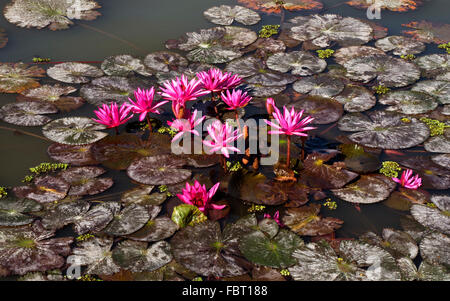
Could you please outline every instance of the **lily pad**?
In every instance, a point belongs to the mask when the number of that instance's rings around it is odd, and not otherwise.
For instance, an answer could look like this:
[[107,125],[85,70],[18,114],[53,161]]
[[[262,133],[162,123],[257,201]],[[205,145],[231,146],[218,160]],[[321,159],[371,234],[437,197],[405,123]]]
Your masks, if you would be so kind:
[[407,37],[401,36],[390,36],[376,41],[375,46],[385,52],[393,51],[393,54],[398,56],[405,55],[414,54],[418,54],[424,51],[426,47],[424,43],[415,40]]
[[431,78],[445,73],[450,71],[450,54],[430,54],[432,55],[427,55],[419,57],[414,61],[421,71],[423,76]]
[[155,133],[151,133],[149,139],[145,141],[141,139],[137,136],[132,134],[124,134],[113,136],[109,136],[95,144],[92,148],[93,157],[103,165],[109,168],[121,170],[128,168],[133,161],[139,158],[162,154],[167,154],[171,153],[171,145],[170,138],[166,135]]
[[438,44],[450,42],[450,24],[439,24],[426,21],[418,21],[414,21],[407,24],[403,24],[401,25],[412,29],[413,30],[407,30],[403,31],[403,33],[419,41],[426,43],[434,43]]
[[323,8],[323,4],[319,1],[315,0],[288,0],[281,2],[274,0],[238,0],[238,2],[242,3],[250,8],[262,11],[268,13],[281,13],[281,7],[287,10],[291,11],[314,10],[319,10]]
[[241,23],[245,25],[253,25],[258,23],[261,19],[258,13],[254,12],[254,11],[238,5],[232,7],[227,5],[218,6],[212,7],[203,12],[203,14],[210,22],[221,25],[231,25],[235,21]]
[[441,153],[445,153],[449,154],[450,152],[450,139],[442,135],[438,135],[440,136],[431,137],[424,143],[424,147],[426,151],[430,152]]
[[67,263],[73,266],[75,265],[82,266],[88,266],[85,272],[86,274],[103,275],[111,275],[120,271],[120,267],[113,261],[111,249],[113,244],[113,239],[108,237],[94,237],[80,243],[72,250],[73,255],[70,255],[67,259]]
[[136,204],[144,206],[150,205],[157,206],[162,204],[167,198],[167,193],[161,193],[155,192],[151,193],[154,187],[155,186],[143,185],[127,191],[123,194],[121,198],[121,202],[125,204]]
[[91,79],[103,76],[103,71],[97,67],[84,63],[70,62],[65,63],[57,64],[51,67],[47,71],[47,75],[52,78],[59,81],[67,83],[88,83]]
[[426,93],[436,98],[442,104],[450,104],[450,82],[446,81],[432,80],[422,81],[417,83],[413,86],[411,90]]
[[70,168],[59,173],[60,177],[71,185],[68,195],[74,195],[78,196],[89,195],[94,195],[103,192],[112,186],[113,182],[112,178],[96,178],[106,172],[103,168],[91,166],[84,166],[82,167],[76,167]]
[[403,149],[412,147],[421,144],[429,137],[430,133],[429,128],[424,124],[412,117],[409,122],[402,122],[402,115],[391,112],[377,111],[373,111],[365,115],[358,113],[350,113],[342,117],[338,124],[340,130],[343,131],[357,132],[348,136],[351,141],[369,147],[387,149]]
[[60,30],[69,28],[69,26],[74,24],[72,20],[74,19],[85,20],[93,20],[102,14],[95,10],[101,7],[97,2],[89,0],[66,1],[60,0],[12,0],[4,9],[4,15],[8,22],[12,23],[20,27],[41,29],[47,27],[52,30]]
[[101,67],[105,74],[112,76],[127,76],[132,75],[135,73],[145,76],[151,76],[152,74],[147,68],[144,64],[141,59],[136,58],[130,55],[118,55],[114,56],[108,57],[102,62]]
[[349,17],[344,17],[334,14],[316,15],[318,14],[304,17],[301,23],[291,28],[289,33],[291,37],[297,40],[305,42],[307,41],[317,47],[322,48],[328,47],[333,42],[335,42],[342,46],[352,46],[365,44],[371,40],[373,30],[371,26],[355,18]]
[[332,233],[338,229],[341,228],[344,221],[331,217],[322,218],[319,214],[321,206],[320,204],[311,204],[296,208],[288,208],[285,212],[282,219],[283,224],[299,235],[304,236],[311,236],[324,235]]
[[177,157],[169,155],[156,155],[158,156],[144,157],[136,160],[127,168],[127,173],[130,178],[140,183],[150,185],[166,185],[178,183],[188,179],[191,175],[191,171],[186,169],[181,169],[182,166],[186,165],[186,161]]
[[420,244],[420,253],[423,259],[427,262],[431,264],[441,264],[450,269],[450,253],[448,252],[450,245],[450,238],[442,233],[434,232],[425,236],[422,240]]
[[423,204],[427,203],[429,199],[429,195],[426,191],[418,189],[409,189],[401,187],[397,190],[399,191],[394,191],[389,197],[383,204],[391,208],[398,210],[405,211],[409,211],[409,210],[413,204]]
[[53,114],[58,112],[55,106],[51,104],[32,102],[20,102],[16,103],[12,103],[4,105],[0,109],[0,118],[4,121],[13,124],[23,126],[41,126],[51,121],[52,119],[44,115],[47,114]]
[[265,60],[270,56],[276,53],[283,52],[286,50],[286,46],[283,41],[272,39],[274,38],[258,38],[258,40],[252,44],[251,44],[244,49],[242,50],[245,52],[251,52],[255,51],[255,52],[254,56],[261,59]]
[[176,71],[183,68],[188,66],[188,61],[184,57],[179,54],[174,52],[164,51],[157,51],[159,52],[154,52],[147,55],[144,61],[144,64],[153,71],[158,72],[163,72]]
[[75,166],[94,165],[99,163],[93,158],[92,152],[92,148],[93,144],[81,145],[69,145],[54,143],[48,147],[47,152],[50,157],[51,158],[56,161],[69,164]]
[[431,160],[436,164],[445,168],[448,168],[446,167],[450,166],[450,154],[439,154],[441,155],[436,155],[431,157]]
[[90,204],[85,201],[80,200],[72,202],[58,204],[55,208],[45,213],[42,219],[42,224],[46,229],[53,230],[57,230],[82,218],[83,215],[89,210]]
[[438,104],[433,97],[425,93],[412,91],[394,91],[383,96],[379,99],[379,103],[390,106],[385,110],[389,111],[393,111],[405,114],[420,114],[432,111],[438,106]]
[[343,188],[339,189],[332,189],[331,191],[339,198],[348,202],[360,204],[370,204],[379,202],[387,199],[396,186],[396,183],[391,180],[383,175],[377,174],[370,175],[361,175],[360,179],[354,183],[348,185]]
[[27,214],[28,213],[39,211],[42,209],[41,205],[35,201],[30,199],[19,199],[13,197],[9,197],[0,199],[0,226],[19,226],[29,224],[35,219]]
[[46,103],[56,106],[59,110],[67,112],[68,111],[74,110],[80,107],[84,104],[84,100],[80,97],[68,96],[66,95],[76,91],[77,89],[71,86],[64,86],[57,84],[53,85],[44,85],[40,87],[29,89],[22,92],[17,98],[18,101],[34,101]]
[[446,207],[438,208],[432,208],[425,205],[413,205],[411,208],[411,213],[414,218],[421,224],[427,227],[441,232],[446,234],[450,234],[450,202],[447,201]]
[[178,227],[183,228],[187,226],[194,226],[200,222],[204,222],[207,218],[197,207],[189,204],[182,204],[173,208],[171,220],[175,223]]
[[327,64],[325,60],[321,59],[314,55],[308,52],[304,51],[293,51],[286,53],[277,53],[269,57],[267,61],[267,67],[273,70],[278,71],[284,73],[291,71],[292,74],[302,76],[306,76],[316,74],[321,72],[326,69]]
[[371,91],[363,87],[355,85],[346,85],[344,90],[340,94],[332,97],[339,102],[344,105],[344,110],[348,112],[362,112],[370,109],[375,106],[377,100]]
[[95,79],[89,84],[81,86],[80,95],[89,103],[97,106],[110,103],[112,99],[120,105],[128,101],[128,97],[132,97],[133,93],[137,88],[151,85],[150,81],[136,78],[130,78],[115,76],[108,76]]
[[375,55],[384,55],[383,51],[377,48],[366,46],[350,46],[348,47],[344,47],[336,50],[335,54],[334,52],[335,61],[339,64],[343,65],[350,60],[363,57]]
[[330,97],[335,96],[344,90],[344,84],[342,80],[337,77],[331,76],[327,74],[322,74],[322,75],[307,77],[301,79],[297,81],[293,84],[293,89],[297,92],[304,94],[315,95],[313,96]]
[[292,256],[293,251],[303,244],[303,241],[294,233],[284,229],[279,229],[278,225],[274,220],[264,219],[259,224],[258,229],[242,237],[239,246],[241,252],[247,259],[256,264],[266,266],[277,268],[285,268],[294,264],[295,261]]
[[113,249],[112,256],[114,262],[124,269],[134,272],[153,271],[167,264],[172,261],[172,257],[170,245],[164,241],[157,242],[148,247],[147,246],[148,244],[144,242],[126,240],[119,243],[117,247]]
[[5,93],[19,93],[27,89],[34,88],[40,86],[40,85],[36,78],[39,77],[44,77],[45,72],[46,71],[37,66],[31,66],[30,68],[27,64],[21,63],[0,63],[0,92]]
[[55,231],[48,231],[43,228],[39,221],[29,225],[11,228],[4,228],[0,229],[0,263],[2,267],[18,275],[23,275],[29,272],[43,271],[60,268],[64,265],[65,261],[64,256],[69,255],[71,250],[70,245],[74,239],[68,237],[52,238]]
[[344,62],[343,65],[347,71],[347,76],[352,80],[367,83],[375,79],[378,84],[388,87],[403,87],[411,84],[420,79],[420,71],[415,64],[401,59],[395,58],[385,55],[370,55],[368,56],[358,57]]
[[372,232],[366,233],[359,239],[366,242],[380,247],[391,253],[394,257],[398,259],[403,257],[407,257],[413,259],[418,255],[419,249],[416,242],[407,232],[396,230],[389,228],[385,228],[382,232],[382,237],[380,237],[376,234]]
[[13,190],[16,195],[20,198],[26,198],[34,200],[40,203],[46,203],[53,202],[61,200],[65,198],[69,189],[70,185],[66,182],[60,178],[48,175],[43,176],[39,176],[34,179],[32,184],[26,186],[14,187]]
[[341,117],[343,113],[343,106],[338,102],[333,99],[325,97],[315,96],[309,96],[309,95],[298,100],[293,100],[287,105],[288,107],[292,106],[299,110],[304,110],[304,114],[310,116],[314,119],[311,124],[327,124],[332,123],[338,121]]
[[162,217],[158,217],[150,219],[145,226],[136,232],[127,237],[133,240],[149,242],[158,241],[171,237],[178,229],[178,225],[169,218],[164,216]]
[[115,215],[120,209],[120,204],[116,202],[106,202],[98,204],[97,206],[92,206],[90,210],[81,215],[78,216],[74,219],[73,226],[75,232],[80,235],[90,232],[99,232],[103,230],[113,219]]
[[107,128],[103,125],[101,125],[93,121],[89,118],[83,117],[67,117],[52,121],[43,127],[42,129],[44,136],[53,141],[61,144],[74,145],[84,145],[96,142],[107,136],[109,134],[98,131]]
[[251,95],[255,97],[266,97],[273,96],[279,94],[285,90],[286,86],[285,85],[281,86],[264,86],[260,84],[248,84],[247,86],[249,89]]
[[148,208],[140,205],[132,204],[122,209],[121,211],[115,214],[113,219],[109,225],[104,229],[104,232],[111,235],[127,235],[135,232],[140,229],[149,221],[150,217],[149,213]]
[[[421,3],[421,1],[415,0],[394,0],[396,1],[388,0],[378,0],[375,2],[377,6],[382,9],[387,9],[391,11],[402,12],[411,10],[415,10]],[[365,0],[351,0],[345,3],[349,5],[359,8],[365,9],[369,7],[372,3]]]

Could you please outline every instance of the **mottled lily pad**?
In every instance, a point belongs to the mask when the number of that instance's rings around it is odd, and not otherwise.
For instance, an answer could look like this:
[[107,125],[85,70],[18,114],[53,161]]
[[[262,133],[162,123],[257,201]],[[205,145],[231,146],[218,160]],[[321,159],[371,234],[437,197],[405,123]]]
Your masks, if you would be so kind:
[[144,63],[147,67],[156,72],[163,72],[176,71],[183,68],[188,66],[188,61],[184,57],[179,54],[174,52],[164,51],[157,51],[159,52],[154,52],[147,55],[144,61]]
[[314,55],[308,52],[304,51],[293,51],[286,53],[277,53],[269,57],[267,61],[267,67],[273,70],[278,71],[284,73],[291,71],[292,74],[302,76],[306,76],[316,74],[321,72],[326,69],[327,64],[325,60],[321,59]]
[[438,135],[440,136],[431,137],[424,143],[424,147],[426,151],[430,152],[441,153],[445,153],[449,154],[450,152],[450,139],[442,135]]
[[398,56],[412,54],[418,54],[424,51],[426,47],[424,43],[415,40],[407,37],[401,36],[390,36],[376,41],[375,46],[385,52],[393,51],[393,54]]
[[277,95],[284,91],[287,87],[285,85],[281,86],[264,86],[260,84],[248,84],[247,86],[249,90],[251,95],[255,97],[267,97]]
[[192,171],[180,168],[184,165],[186,165],[186,161],[175,156],[165,155],[156,155],[158,156],[144,157],[136,160],[127,168],[127,173],[130,178],[140,183],[150,185],[166,185],[178,183],[183,181],[190,177]]
[[413,205],[411,208],[411,213],[414,218],[421,224],[427,227],[441,232],[450,235],[450,202],[447,197],[446,206],[441,208],[432,208],[428,206],[424,205]]
[[172,261],[172,257],[170,245],[164,241],[157,242],[147,247],[148,244],[144,242],[126,240],[119,243],[118,246],[113,249],[112,256],[114,262],[124,269],[134,272],[153,271],[167,264]]
[[355,58],[344,62],[343,65],[347,71],[347,76],[352,80],[367,83],[375,79],[378,84],[388,87],[403,87],[411,84],[417,81],[420,77],[420,71],[415,64],[401,59],[395,58],[385,55],[370,55]]
[[121,170],[128,168],[129,166],[135,159],[155,155],[171,153],[171,144],[169,136],[152,132],[149,139],[144,141],[137,136],[132,134],[125,134],[113,136],[109,136],[95,144],[92,149],[93,157],[100,163],[109,168]]
[[321,75],[302,78],[293,84],[293,89],[297,92],[304,94],[315,95],[313,96],[330,97],[335,96],[344,90],[344,83],[340,78],[328,75],[329,74],[323,74]]
[[383,96],[379,99],[379,103],[390,106],[385,110],[389,111],[393,111],[405,114],[420,114],[428,112],[434,110],[438,105],[438,104],[433,97],[425,93],[413,91],[394,91]]
[[14,274],[23,275],[29,272],[45,271],[62,267],[65,262],[64,256],[69,255],[71,250],[70,245],[74,239],[68,237],[54,238],[50,238],[54,235],[54,231],[46,231],[38,221],[30,225],[16,227],[4,228],[0,229],[0,263],[2,267],[13,272]]
[[377,174],[371,175],[361,175],[360,179],[354,183],[348,185],[343,188],[339,189],[335,189],[331,190],[337,197],[348,202],[360,204],[370,204],[379,202],[387,199],[396,186],[396,183],[391,180],[383,175]]
[[73,223],[78,220],[82,219],[82,216],[89,210],[90,204],[85,201],[80,200],[72,202],[58,204],[55,208],[46,212],[42,219],[42,225],[47,229],[52,230],[56,230],[61,228],[66,225]]
[[438,232],[434,232],[425,236],[422,240],[420,244],[420,253],[423,259],[427,262],[431,264],[441,264],[450,269],[450,252],[448,252],[450,245],[450,237]]
[[266,266],[277,268],[285,268],[294,264],[295,260],[291,257],[294,250],[303,245],[303,241],[298,236],[292,232],[284,229],[279,229],[278,225],[274,220],[268,219],[264,219],[259,224],[258,229],[242,237],[239,246],[241,252],[247,259],[256,264]]
[[325,97],[315,96],[307,96],[297,100],[291,101],[288,105],[288,107],[292,106],[299,110],[304,110],[305,116],[310,116],[314,118],[311,124],[327,124],[335,122],[341,118],[343,111],[343,106],[338,102],[333,99]]
[[145,206],[150,205],[157,206],[162,204],[167,198],[167,193],[161,193],[155,192],[151,193],[154,187],[155,186],[143,185],[127,191],[123,194],[121,198],[121,202],[125,204],[137,204]]
[[289,33],[291,37],[297,40],[305,42],[307,41],[320,48],[328,47],[333,41],[343,46],[352,46],[365,44],[371,40],[373,30],[371,26],[355,18],[349,17],[344,17],[332,14],[327,14],[325,15],[312,15],[305,17],[301,17],[303,22],[291,28]]
[[84,145],[92,143],[102,139],[109,134],[98,131],[106,128],[106,127],[95,122],[92,119],[84,117],[68,117],[55,120],[45,125],[42,129],[44,136],[51,140],[61,144],[74,145]]
[[26,199],[19,199],[13,197],[9,197],[0,199],[0,226],[19,226],[28,224],[34,221],[34,218],[26,214],[29,213],[39,211],[42,209],[42,206],[34,200]]
[[402,149],[412,147],[424,142],[428,138],[430,134],[429,128],[424,124],[412,117],[409,122],[402,122],[402,115],[391,112],[378,111],[374,111],[364,115],[361,113],[350,113],[342,117],[338,124],[340,130],[343,131],[357,132],[348,136],[349,139],[356,143],[369,147],[387,149]]
[[344,90],[340,94],[332,97],[339,102],[344,105],[344,110],[348,112],[362,112],[370,109],[375,106],[377,100],[371,91],[363,87],[355,85],[346,85]]
[[450,24],[438,24],[426,21],[414,21],[407,24],[403,24],[401,25],[412,29],[413,30],[407,30],[403,31],[403,33],[419,41],[426,43],[434,43],[438,44],[450,42]]
[[93,20],[102,14],[95,10],[101,7],[97,2],[89,0],[66,1],[58,0],[14,0],[4,8],[4,15],[8,22],[12,23],[20,27],[30,28],[34,27],[40,29],[47,27],[52,30],[60,30],[69,28],[69,26],[74,24],[72,20],[74,19],[85,20]]
[[96,178],[106,172],[103,168],[91,166],[85,166],[83,167],[74,167],[63,171],[58,175],[63,179],[71,185],[68,195],[74,195],[78,196],[89,195],[94,195],[103,192],[112,186],[113,182],[112,178]]
[[57,84],[53,85],[43,85],[43,86],[23,91],[17,98],[18,101],[34,101],[47,103],[52,104],[62,111],[70,111],[78,108],[84,104],[84,100],[80,97],[68,96],[66,95],[76,91],[77,89],[71,86],[64,86]]
[[178,225],[173,222],[170,218],[166,217],[159,217],[149,220],[143,228],[132,234],[127,237],[133,240],[150,242],[155,241],[159,241],[167,238],[172,236],[178,229]]
[[369,56],[374,55],[384,55],[383,51],[377,48],[366,46],[350,46],[348,47],[344,47],[337,50],[334,54],[335,59],[337,63],[343,65],[348,61],[357,58]]
[[113,239],[106,237],[101,238],[99,237],[94,237],[80,243],[73,249],[73,255],[70,255],[67,259],[67,263],[73,266],[88,266],[85,272],[86,274],[105,275],[111,275],[120,271],[120,267],[113,262],[111,249],[113,244]]
[[416,242],[407,232],[396,230],[389,228],[385,228],[382,232],[382,237],[380,237],[376,234],[372,232],[365,233],[364,235],[360,237],[360,240],[364,241],[370,244],[376,245],[384,249],[390,253],[396,258],[409,257],[407,258],[414,259],[418,255],[419,249]]
[[24,126],[41,126],[51,121],[52,119],[44,115],[47,114],[53,114],[58,112],[57,108],[51,104],[32,102],[20,102],[16,103],[12,103],[4,105],[0,109],[0,118],[4,121],[12,124]]
[[65,198],[69,189],[70,185],[66,182],[60,178],[48,175],[44,176],[39,176],[34,179],[32,184],[26,186],[22,186],[13,188],[14,193],[20,198],[28,198],[37,201],[41,203],[47,203],[61,200]]
[[103,230],[113,219],[115,214],[120,210],[120,204],[117,202],[105,202],[99,204],[95,206],[92,206],[90,210],[79,216],[74,220],[73,225],[74,231],[78,234],[83,234],[89,232],[99,232]]
[[258,38],[258,40],[252,44],[243,49],[244,52],[251,52],[255,51],[255,56],[259,58],[261,58],[265,60],[270,56],[276,53],[283,52],[286,50],[286,46],[283,41],[272,39],[274,38]]
[[19,93],[27,89],[38,87],[40,85],[36,78],[39,77],[44,77],[45,71],[37,66],[33,66],[29,67],[27,64],[21,63],[0,63],[0,92],[5,93]]
[[431,157],[431,160],[436,164],[445,168],[448,168],[446,167],[450,166],[450,154],[439,154],[441,155],[436,155]]
[[150,86],[152,82],[135,78],[130,78],[115,76],[109,76],[105,77],[102,77],[95,79],[89,84],[82,86],[80,90],[80,95],[88,102],[97,106],[101,105],[105,103],[109,103],[113,100],[119,104],[127,102],[129,97],[132,97],[133,93],[137,88]]
[[422,81],[417,83],[413,86],[411,90],[414,91],[423,92],[428,94],[434,97],[438,100],[443,104],[450,104],[450,82],[446,81],[432,80]]
[[54,143],[48,147],[47,152],[50,157],[54,160],[60,162],[69,164],[75,166],[94,165],[99,163],[93,158],[91,149],[92,149],[93,144],[81,145],[69,145]]
[[287,0],[282,2],[274,0],[238,0],[238,2],[243,3],[245,6],[268,13],[281,13],[281,7],[287,10],[291,11],[314,10],[319,10],[323,8],[323,4],[319,1],[315,0]]
[[132,204],[125,207],[119,212],[115,214],[113,219],[109,225],[104,229],[104,232],[111,235],[127,235],[135,232],[140,229],[149,221],[150,217],[148,208],[140,205]]
[[112,76],[127,76],[132,75],[135,73],[145,76],[151,76],[152,74],[144,64],[141,59],[136,58],[130,55],[119,55],[115,56],[108,57],[102,62],[101,67],[105,74]]
[[50,67],[47,71],[47,75],[52,78],[59,81],[67,83],[85,83],[90,82],[91,78],[95,78],[103,76],[103,71],[97,67],[87,64],[83,63],[71,62],[63,63]]
[[414,61],[421,71],[423,76],[431,78],[436,76],[450,71],[450,54],[430,54],[432,55],[427,55],[419,57]]
[[[402,12],[410,10],[414,10],[418,8],[416,7],[421,4],[421,1],[415,0],[376,0],[376,6],[382,9],[387,9],[393,11]],[[372,3],[365,0],[351,0],[345,3],[355,7],[364,9],[369,8]]]
[[203,12],[203,14],[210,22],[221,25],[231,25],[235,21],[241,23],[245,25],[253,25],[259,22],[261,18],[258,13],[244,7],[236,5],[232,7],[227,5],[218,6],[212,7]]
[[293,231],[302,236],[311,236],[324,235],[332,233],[338,229],[342,227],[343,221],[336,218],[330,217],[323,218],[319,214],[321,206],[320,204],[311,204],[296,208],[288,208],[285,212],[282,219],[283,224],[290,228]]
[[429,198],[429,194],[425,190],[415,189],[410,189],[399,187],[398,191],[394,191],[389,197],[383,204],[391,208],[398,210],[405,211],[409,211],[409,210],[413,204],[424,204],[428,202]]

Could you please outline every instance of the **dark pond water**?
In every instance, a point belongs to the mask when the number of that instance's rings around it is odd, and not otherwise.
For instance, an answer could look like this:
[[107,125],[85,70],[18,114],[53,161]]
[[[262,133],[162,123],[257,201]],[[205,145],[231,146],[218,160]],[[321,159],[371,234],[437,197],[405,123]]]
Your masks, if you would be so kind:
[[[102,16],[94,21],[77,21],[76,25],[67,30],[55,32],[49,30],[25,29],[19,28],[7,22],[2,15],[0,19],[0,27],[7,31],[9,38],[8,46],[0,50],[0,62],[16,62],[21,61],[30,63],[34,56],[51,58],[53,62],[68,61],[101,61],[108,56],[120,54],[129,54],[142,57],[151,52],[164,49],[164,43],[167,39],[180,37],[183,33],[214,26],[203,17],[202,12],[213,5],[226,4],[238,4],[233,0],[194,0],[190,1],[182,0],[108,0],[100,2]],[[20,184],[29,167],[49,161],[46,151],[49,143],[43,140],[25,135],[14,134],[10,131],[0,130],[0,167],[0,186],[15,186]],[[337,233],[343,236],[355,236],[367,230],[379,230],[388,226],[398,227],[400,213],[381,204],[367,205],[359,212],[349,203],[337,200],[338,208],[334,211],[323,208],[324,215],[337,217],[344,220],[346,225]],[[388,28],[391,35],[400,34],[403,28],[401,24],[422,20],[431,20],[437,22],[448,22],[448,0],[433,0],[420,7],[415,11],[404,13],[384,11],[378,23]],[[361,18],[366,18],[366,12],[347,6],[341,1],[323,0],[326,12]],[[114,177],[115,185],[108,193],[121,192],[130,186],[125,172],[108,172]],[[278,24],[280,16],[262,14],[262,22],[250,28],[257,31],[265,24]],[[66,114],[58,114],[55,118],[72,115],[93,117],[92,105],[86,105],[77,111]],[[0,94],[0,105],[15,101],[15,95]],[[32,128],[16,127],[40,135],[40,127]],[[335,129],[328,133],[327,137],[331,139],[340,133]],[[304,13],[287,12],[286,19]],[[436,51],[435,46],[427,46],[427,52]],[[1,121],[0,126],[14,127]],[[2,0],[1,5],[6,4],[7,0]]]

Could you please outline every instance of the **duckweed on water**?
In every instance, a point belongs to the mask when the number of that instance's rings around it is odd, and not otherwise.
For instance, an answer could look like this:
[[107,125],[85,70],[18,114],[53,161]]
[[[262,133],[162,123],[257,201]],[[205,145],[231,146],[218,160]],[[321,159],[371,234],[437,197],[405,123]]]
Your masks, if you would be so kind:
[[0,187],[0,199],[6,197],[8,195],[7,188],[5,187]]
[[331,201],[331,200],[329,197],[327,200],[326,198],[326,202],[323,205],[323,206],[329,208],[327,209],[333,210],[337,209],[337,203],[335,201]]
[[157,129],[158,133],[163,134],[167,134],[171,136],[172,138],[176,135],[178,131],[175,129],[171,127],[162,126],[162,128],[161,126],[158,130]]
[[450,53],[450,42],[446,43],[438,45],[438,48],[442,49],[446,49],[445,50],[449,55]]
[[250,213],[263,211],[266,207],[267,206],[261,205],[252,204],[251,207],[248,208],[247,211],[248,212]]
[[444,123],[437,120],[428,118],[427,117],[423,117],[419,120],[423,122],[430,128],[430,136],[434,136],[443,135],[445,130],[445,128],[450,127]]
[[378,171],[382,174],[388,177],[393,178],[397,178],[398,176],[398,171],[402,170],[401,169],[400,166],[397,162],[391,161],[385,161],[383,162],[382,163],[382,168]]
[[334,50],[330,49],[327,49],[323,50],[318,50],[316,51],[318,55],[319,58],[323,59],[330,58],[335,52]]
[[281,25],[264,25],[260,31],[259,30],[258,36],[261,38],[268,38],[274,35],[278,34],[278,33],[280,26]]
[[408,54],[406,55],[401,55],[400,57],[405,60],[411,61],[417,58],[416,57],[414,54]]
[[374,86],[372,89],[377,93],[375,94],[382,95],[383,95],[389,92],[391,89],[382,85],[377,85],[379,86]]

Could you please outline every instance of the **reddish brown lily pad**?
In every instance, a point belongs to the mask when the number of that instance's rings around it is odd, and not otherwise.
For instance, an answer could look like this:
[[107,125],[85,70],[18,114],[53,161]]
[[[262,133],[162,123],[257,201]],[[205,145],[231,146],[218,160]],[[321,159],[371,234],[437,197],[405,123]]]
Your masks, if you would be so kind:
[[92,148],[93,144],[83,145],[69,145],[54,143],[48,147],[47,152],[50,157],[54,160],[76,166],[90,165],[94,165],[99,163],[92,157]]

